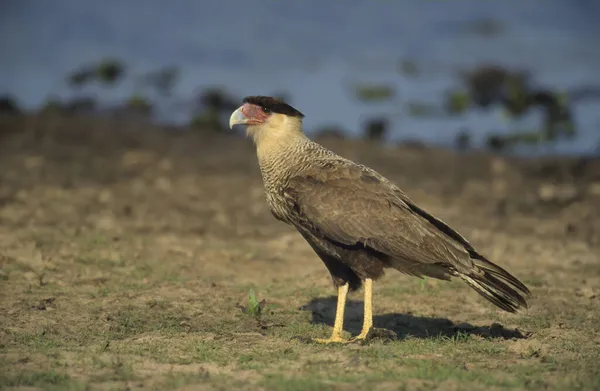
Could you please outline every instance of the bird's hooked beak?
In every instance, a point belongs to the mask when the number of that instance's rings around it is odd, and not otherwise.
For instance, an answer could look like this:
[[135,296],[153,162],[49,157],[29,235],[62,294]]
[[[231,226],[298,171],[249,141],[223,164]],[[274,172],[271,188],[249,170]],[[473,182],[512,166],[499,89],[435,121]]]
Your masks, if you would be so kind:
[[244,124],[248,124],[249,121],[247,117],[243,114],[242,110],[243,106],[240,107],[234,111],[230,117],[229,122],[230,129],[232,129],[234,125]]

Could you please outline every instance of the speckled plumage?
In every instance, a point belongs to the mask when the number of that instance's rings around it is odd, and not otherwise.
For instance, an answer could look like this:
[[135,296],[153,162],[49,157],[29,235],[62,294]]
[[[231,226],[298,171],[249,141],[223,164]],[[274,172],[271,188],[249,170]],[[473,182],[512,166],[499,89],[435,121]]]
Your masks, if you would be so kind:
[[358,289],[365,278],[376,279],[382,276],[387,267],[418,277],[425,276],[447,280],[453,277],[460,277],[485,298],[504,310],[513,312],[520,307],[528,307],[525,298],[530,294],[528,289],[513,276],[478,253],[467,240],[443,222],[424,211],[413,202],[393,183],[372,169],[339,156],[307,138],[302,131],[300,117],[294,119],[284,114],[268,123],[250,128],[248,132],[256,143],[259,163],[269,207],[276,218],[295,227],[323,261],[328,269],[336,286],[349,283],[351,289]]

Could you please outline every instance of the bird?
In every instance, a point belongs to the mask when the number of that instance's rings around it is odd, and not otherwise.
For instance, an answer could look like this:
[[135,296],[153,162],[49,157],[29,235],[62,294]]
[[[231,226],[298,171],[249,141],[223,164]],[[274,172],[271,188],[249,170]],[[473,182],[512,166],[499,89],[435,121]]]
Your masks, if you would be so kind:
[[[443,280],[459,277],[478,293],[501,309],[513,313],[529,307],[526,299],[532,294],[523,283],[504,269],[484,257],[457,231],[416,204],[394,183],[371,168],[343,157],[310,139],[304,132],[302,122],[305,115],[282,100],[273,97],[256,95],[244,97],[241,105],[230,115],[229,126],[231,130],[238,125],[244,127],[246,135],[254,144],[269,209],[275,218],[294,227],[324,263],[337,290],[337,305],[332,333],[329,338],[314,340],[320,343],[347,343],[367,340],[373,327],[372,282],[382,277],[386,269],[393,269],[418,278],[428,277]],[[342,335],[347,292],[357,290],[364,286],[364,318],[361,333],[352,338],[344,339]]]

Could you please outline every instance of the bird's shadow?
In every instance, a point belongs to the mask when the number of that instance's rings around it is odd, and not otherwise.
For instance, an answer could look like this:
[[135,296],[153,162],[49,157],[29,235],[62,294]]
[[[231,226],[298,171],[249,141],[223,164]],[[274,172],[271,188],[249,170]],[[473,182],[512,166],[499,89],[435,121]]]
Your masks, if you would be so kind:
[[[489,326],[475,326],[468,323],[457,324],[445,318],[421,317],[410,314],[390,313],[381,315],[373,315],[373,326],[378,329],[392,330],[398,339],[404,339],[408,337],[417,338],[434,338],[442,336],[449,337],[455,336],[461,333],[478,336],[484,338],[521,339],[527,338],[530,334],[517,329],[509,329],[497,323],[493,323]],[[333,326],[337,300],[336,296],[331,296],[313,299],[299,309],[313,312],[311,323]],[[355,335],[361,331],[363,316],[363,301],[347,300],[346,311],[344,318],[344,329]]]

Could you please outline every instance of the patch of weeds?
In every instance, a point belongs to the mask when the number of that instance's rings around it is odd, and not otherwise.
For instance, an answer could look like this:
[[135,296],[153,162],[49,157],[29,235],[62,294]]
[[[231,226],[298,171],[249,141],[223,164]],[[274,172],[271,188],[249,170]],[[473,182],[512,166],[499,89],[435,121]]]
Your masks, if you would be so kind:
[[391,360],[395,361],[416,356],[430,355],[447,357],[453,360],[467,359],[475,354],[480,353],[500,354],[506,351],[506,347],[501,345],[496,342],[476,339],[467,333],[460,332],[456,334],[449,336],[442,335],[430,338],[422,338],[410,337],[398,342],[392,343],[386,343],[382,341],[375,341],[366,346],[360,351],[359,355],[371,359],[384,361]]
[[288,360],[297,360],[299,356],[298,352],[291,347],[287,347],[285,348],[280,348],[272,350],[266,350],[254,349],[250,352],[239,355],[237,361],[237,365],[239,369],[262,369],[266,366],[276,363],[284,364],[283,363]]
[[463,367],[443,364],[432,361],[412,360],[413,369],[408,372],[407,377],[439,382],[452,379],[464,382],[474,382],[489,386],[499,386],[501,387],[514,386],[514,383],[506,379],[500,379],[490,375],[488,372],[475,370],[467,370]]
[[57,240],[57,237],[60,236],[58,232],[47,232],[49,231],[43,232],[37,231],[30,234],[30,238],[35,244],[35,248],[40,249],[48,250],[54,248],[60,244],[60,240]]
[[533,329],[538,330],[543,329],[550,328],[552,324],[551,320],[548,316],[540,315],[529,315],[527,316],[519,317],[516,321],[516,323],[526,329]]
[[[8,280],[9,274],[18,273],[30,273],[34,274],[40,287],[48,285],[47,281],[44,280],[48,271],[55,271],[56,269],[51,266],[48,262],[51,261],[51,257],[49,257],[36,250],[32,250],[31,258],[23,258],[19,260],[15,259],[16,258],[2,256],[0,260],[8,260],[8,262],[5,269],[0,269],[1,273],[0,274],[4,280]],[[29,288],[30,292],[33,288],[30,284]]]
[[155,337],[145,338],[143,341],[132,341],[118,348],[119,353],[123,354],[149,358],[159,363],[176,364],[181,364],[183,365],[192,363],[193,361],[190,356],[183,356],[181,349],[185,343],[182,339],[177,337],[171,338],[162,338],[159,336]]
[[[248,327],[255,327],[254,319],[249,319],[236,314],[235,318],[229,317],[220,317],[222,318],[205,316],[202,317],[202,331],[208,333],[213,333],[222,336],[226,336],[243,331],[247,331]],[[253,322],[248,322],[249,320]]]
[[[574,388],[566,387],[561,387],[562,380],[555,379],[551,380],[553,369],[549,366],[539,364],[539,361],[532,361],[533,365],[507,365],[497,369],[502,369],[504,373],[510,377],[514,386],[526,386],[527,389],[545,389],[552,388],[560,390],[566,389],[571,390]],[[549,387],[551,383],[555,387]]]
[[245,313],[256,318],[256,319],[260,319],[260,317],[266,304],[266,300],[264,299],[259,302],[253,289],[250,289],[249,293],[248,298],[247,306],[240,306],[240,309]]
[[259,302],[253,289],[250,289],[249,293],[248,298],[247,306],[238,305],[242,312],[252,317],[257,323],[257,325],[260,329],[265,330],[274,327],[280,327],[285,326],[282,324],[274,323],[270,322],[266,322],[261,316],[267,312],[265,311],[274,308],[273,306],[267,305],[265,298]]
[[321,323],[315,324],[310,323],[310,320],[303,317],[290,317],[292,318],[287,318],[285,327],[279,327],[272,329],[269,335],[279,338],[292,339],[308,340],[310,339],[324,337],[331,333],[331,327],[326,324]]
[[146,304],[149,308],[159,310],[165,310],[171,307],[170,303],[168,301],[164,300],[159,300],[153,299],[148,301],[147,300]]
[[588,381],[580,380],[574,380],[570,382],[566,385],[565,389],[576,391],[593,390],[600,390],[600,374],[593,378]]
[[21,273],[33,271],[32,270],[31,266],[23,262],[16,259],[16,258],[4,255],[0,255],[0,261],[3,261],[3,270],[5,271],[5,275],[12,273]]
[[497,342],[491,341],[477,341],[471,345],[471,349],[476,352],[488,355],[492,355],[497,356],[497,355],[505,353],[507,349],[505,346]]
[[113,359],[111,368],[113,375],[112,380],[121,381],[125,381],[132,380],[136,379],[136,375],[134,373],[131,363],[126,362],[120,357],[116,357],[118,358]]
[[91,377],[92,381],[98,382],[109,381],[127,381],[134,380],[137,378],[134,372],[132,364],[129,362],[124,361],[123,357],[117,356],[108,361],[105,361],[101,359],[94,359],[95,366],[106,371],[99,373]]
[[158,388],[164,390],[173,389],[178,389],[185,386],[200,383],[204,383],[208,380],[210,376],[209,372],[202,368],[195,373],[177,372],[169,372],[161,383],[161,387]]
[[387,284],[382,286],[378,288],[378,292],[385,297],[396,297],[396,296],[410,293],[414,293],[415,290],[414,287],[409,284]]
[[223,344],[216,341],[199,340],[193,344],[192,355],[195,362],[210,362],[215,363],[221,365],[225,365],[229,362],[231,358],[229,354],[225,349]]
[[239,368],[245,369],[249,369],[254,367],[254,362],[255,364],[258,360],[256,358],[256,353],[254,352],[250,352],[252,353],[241,354],[237,359],[237,363]]
[[122,339],[145,332],[158,331],[167,335],[176,333],[185,332],[190,330],[189,319],[175,314],[171,312],[157,311],[149,311],[144,308],[137,308],[129,307],[116,312],[107,316],[107,320],[111,322],[110,331],[110,339]]
[[125,260],[120,256],[115,259],[103,257],[96,257],[89,255],[81,255],[76,257],[75,260],[76,262],[86,266],[92,266],[96,267],[101,270],[107,271],[111,271],[115,268],[124,267],[126,264]]
[[71,381],[70,377],[67,374],[55,372],[53,368],[47,371],[31,372],[23,372],[14,374],[2,373],[0,375],[0,384],[7,387],[45,387],[43,388],[63,386]]
[[433,381],[441,381],[454,378],[464,380],[468,380],[465,378],[473,379],[474,375],[464,376],[463,372],[467,372],[464,369],[457,366],[451,366],[445,365],[431,361],[411,360],[413,368],[409,372],[408,376],[410,377]]
[[360,358],[370,358],[379,360],[396,359],[400,359],[410,353],[406,353],[411,350],[412,350],[411,346],[404,343],[391,345],[378,341],[374,341],[360,350],[358,354]]
[[132,335],[139,334],[145,331],[148,325],[147,320],[141,311],[132,309],[118,311],[118,312],[107,316],[107,320],[111,322],[110,330],[112,339],[122,339]]
[[472,340],[472,336],[470,334],[460,330],[453,335],[448,336],[446,335],[442,335],[438,336],[438,339],[443,342],[450,342],[455,344],[460,343],[464,343],[468,342]]
[[461,344],[466,344],[473,341],[473,337],[469,333],[464,331],[459,330],[455,333],[450,335],[446,335],[441,333],[437,335],[426,338],[416,338],[414,337],[407,339],[422,346],[440,347]]
[[50,328],[41,328],[32,333],[11,331],[6,334],[12,337],[12,340],[15,345],[26,346],[36,351],[40,351],[47,352],[64,346],[64,340],[56,334],[54,330]]
[[479,370],[467,369],[464,365],[448,364],[431,360],[400,358],[393,361],[393,364],[388,361],[383,361],[379,363],[369,362],[369,366],[377,365],[378,371],[375,373],[350,373],[328,378],[332,380],[354,384],[371,384],[384,381],[394,381],[421,380],[438,384],[448,381],[457,381],[461,383],[461,389],[470,389],[470,383],[480,389],[480,385],[501,387],[516,386],[516,382],[502,378],[497,378],[493,376],[488,372]]
[[108,287],[99,287],[97,291],[93,292],[89,292],[88,295],[91,299],[106,297],[110,294],[110,291]]
[[[155,269],[152,265],[148,263],[145,263],[138,266],[137,265],[136,271],[142,279],[145,278],[149,278],[156,277],[155,273]],[[160,279],[163,280],[164,276],[161,275]]]
[[531,275],[523,279],[523,283],[530,287],[540,287],[547,286],[548,282],[542,277],[544,276],[536,275]]
[[457,280],[447,281],[439,281],[428,277],[418,278],[411,277],[409,280],[404,279],[397,283],[387,284],[378,288],[383,296],[388,297],[392,297],[396,295],[409,294],[415,294],[420,296],[425,295],[436,297],[442,292],[447,291],[459,291],[465,288],[463,283]]
[[106,235],[100,234],[95,234],[97,235],[93,235],[89,238],[89,242],[88,242],[91,247],[96,247],[103,246],[107,245],[110,241],[108,237]]
[[566,339],[566,338],[559,342],[561,348],[569,352],[571,352],[576,353],[581,351],[582,347],[582,342],[571,339]]
[[286,377],[282,375],[267,375],[262,382],[262,386],[269,390],[294,391],[325,391],[334,389],[334,385],[330,383],[325,383],[323,380],[312,377]]

